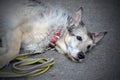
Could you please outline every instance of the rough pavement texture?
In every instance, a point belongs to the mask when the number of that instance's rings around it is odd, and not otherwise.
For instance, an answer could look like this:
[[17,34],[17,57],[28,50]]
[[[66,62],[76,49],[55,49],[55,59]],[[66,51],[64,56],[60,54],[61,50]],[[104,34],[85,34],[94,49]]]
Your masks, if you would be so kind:
[[48,51],[47,53],[38,55],[41,57],[54,57],[56,62],[56,63],[49,71],[42,75],[32,78],[23,78],[5,79],[0,79],[1,80],[120,80],[120,41],[120,1],[114,0],[58,0],[44,0],[44,1],[54,5],[55,4],[56,6],[56,4],[60,5],[69,11],[72,12],[76,11],[80,6],[83,6],[84,10],[83,16],[83,20],[86,25],[87,29],[93,32],[108,31],[108,33],[105,37],[93,50],[89,52],[84,62],[85,63],[75,63],[69,60],[63,55],[56,53],[58,52],[52,51]]

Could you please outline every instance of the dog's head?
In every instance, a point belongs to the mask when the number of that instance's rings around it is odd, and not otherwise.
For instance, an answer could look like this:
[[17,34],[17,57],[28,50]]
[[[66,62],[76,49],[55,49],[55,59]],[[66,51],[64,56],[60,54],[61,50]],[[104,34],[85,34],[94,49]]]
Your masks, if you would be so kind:
[[89,49],[90,51],[92,47],[96,45],[96,43],[97,43],[104,37],[107,32],[92,33],[88,32],[82,20],[81,21],[82,15],[81,17],[83,9],[82,7],[72,16],[74,17],[69,18],[69,23],[67,27],[67,30],[61,39],[58,41],[56,45],[57,45],[56,49],[61,53],[63,53],[67,55],[70,59],[77,62],[81,62],[85,57],[85,53],[89,51]]

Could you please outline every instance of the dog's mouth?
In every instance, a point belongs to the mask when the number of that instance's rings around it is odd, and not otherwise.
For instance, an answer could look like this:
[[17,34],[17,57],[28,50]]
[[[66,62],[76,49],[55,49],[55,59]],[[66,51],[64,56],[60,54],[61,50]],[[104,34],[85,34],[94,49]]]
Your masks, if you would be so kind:
[[70,54],[65,54],[66,57],[69,57],[67,58],[75,62],[80,63],[84,62],[84,59],[81,59],[74,57]]

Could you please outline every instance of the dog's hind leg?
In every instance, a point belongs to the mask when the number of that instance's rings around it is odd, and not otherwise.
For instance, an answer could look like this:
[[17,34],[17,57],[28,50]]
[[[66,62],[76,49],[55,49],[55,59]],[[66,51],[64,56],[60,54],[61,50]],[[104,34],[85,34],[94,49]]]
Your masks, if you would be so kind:
[[7,33],[5,37],[5,42],[3,42],[4,46],[3,44],[3,48],[0,49],[0,68],[1,68],[7,64],[12,60],[18,55],[19,51],[21,45],[22,35],[21,31],[18,29],[16,29],[12,31]]

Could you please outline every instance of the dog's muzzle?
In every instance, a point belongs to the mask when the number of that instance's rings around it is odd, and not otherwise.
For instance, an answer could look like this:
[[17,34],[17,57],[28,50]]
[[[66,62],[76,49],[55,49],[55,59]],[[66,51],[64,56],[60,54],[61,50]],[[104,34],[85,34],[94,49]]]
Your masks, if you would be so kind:
[[84,53],[83,52],[79,52],[78,55],[79,60],[80,59],[84,59],[85,57]]
[[75,62],[80,62],[80,63],[84,61],[85,57],[85,54],[83,52],[79,52],[76,57],[75,57],[70,54],[66,54],[67,57],[71,60]]

